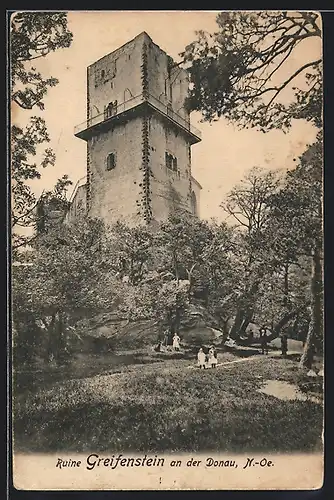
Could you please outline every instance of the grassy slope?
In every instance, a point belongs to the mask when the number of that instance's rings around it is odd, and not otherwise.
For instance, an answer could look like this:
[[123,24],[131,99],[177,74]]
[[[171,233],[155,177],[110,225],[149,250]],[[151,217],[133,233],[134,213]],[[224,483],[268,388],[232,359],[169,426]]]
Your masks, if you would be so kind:
[[264,450],[277,451],[301,451],[313,450],[321,447],[322,413],[321,406],[311,402],[297,401],[282,401],[256,391],[263,381],[272,378],[296,382],[300,376],[294,361],[257,357],[251,360],[204,372],[188,368],[190,361],[183,359],[176,360],[170,359],[162,363],[126,366],[117,369],[122,373],[96,375],[91,377],[54,383],[49,389],[41,388],[36,392],[24,393],[17,397],[15,408],[15,444],[17,449],[31,451],[127,451],[132,450],[152,452],[161,451],[228,451]]

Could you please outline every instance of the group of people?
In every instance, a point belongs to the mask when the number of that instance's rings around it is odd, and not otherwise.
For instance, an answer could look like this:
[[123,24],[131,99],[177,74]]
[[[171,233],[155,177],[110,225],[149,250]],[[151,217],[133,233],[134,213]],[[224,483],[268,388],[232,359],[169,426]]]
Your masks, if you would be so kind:
[[204,369],[208,367],[215,368],[217,368],[216,367],[218,363],[217,352],[214,346],[212,344],[212,347],[211,345],[207,354],[205,353],[203,348],[200,348],[197,355],[198,363],[198,365],[200,369]]
[[[197,355],[198,365],[201,369],[205,369],[206,367],[210,367],[214,368],[218,365],[217,353],[216,349],[212,344],[206,354],[205,350],[202,346],[199,350]],[[160,351],[167,347],[171,345],[172,349],[177,352],[180,351],[180,342],[181,340],[176,331],[172,337],[170,333],[167,329],[163,336],[163,340],[159,340],[158,344],[155,348],[156,351]],[[259,332],[260,338],[260,342],[262,354],[268,355],[269,350],[268,345],[268,337],[266,328],[262,327]],[[284,332],[280,337],[281,341],[281,348],[282,356],[286,356],[288,349],[288,337]]]
[[[166,330],[163,336],[163,340],[159,340],[157,345],[155,348],[156,351],[161,351],[170,346],[170,334],[168,330]],[[180,351],[180,343],[181,339],[177,333],[174,333],[174,335],[171,340],[172,342],[172,349],[177,352]]]

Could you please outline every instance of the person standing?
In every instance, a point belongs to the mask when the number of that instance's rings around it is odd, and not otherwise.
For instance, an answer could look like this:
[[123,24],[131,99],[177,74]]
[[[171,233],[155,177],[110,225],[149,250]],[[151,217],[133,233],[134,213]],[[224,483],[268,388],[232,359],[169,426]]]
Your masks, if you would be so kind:
[[164,345],[166,347],[168,346],[169,336],[169,332],[167,328],[164,332],[163,346]]
[[281,352],[282,356],[286,356],[288,351],[288,338],[286,333],[283,333],[281,336]]
[[260,330],[260,339],[262,354],[268,354],[268,345],[266,328],[262,327]]
[[176,334],[178,333],[175,333],[173,339],[173,348],[175,351],[179,351],[180,350],[180,346],[179,341],[180,343],[180,337]]
[[209,356],[208,361],[212,368],[216,368],[218,362],[217,357],[217,353],[215,348],[213,347],[215,346],[211,346],[209,350]]
[[206,356],[203,350],[203,348],[200,348],[197,356],[198,360],[198,364],[200,369],[205,369]]

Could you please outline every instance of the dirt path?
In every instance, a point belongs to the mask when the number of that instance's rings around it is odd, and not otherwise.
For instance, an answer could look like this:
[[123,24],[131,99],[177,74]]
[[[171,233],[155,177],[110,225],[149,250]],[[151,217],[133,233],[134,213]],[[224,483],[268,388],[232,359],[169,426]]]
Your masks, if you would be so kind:
[[[254,359],[254,357],[246,357],[248,358],[244,358],[235,360],[222,363],[218,363],[216,366],[217,368],[223,366],[225,366],[233,364],[242,362],[249,361],[252,359]],[[192,369],[193,367],[193,369],[197,368],[197,365],[190,365],[186,368]]]
[[[219,367],[226,366],[238,363],[259,359],[259,356],[264,357],[270,358],[279,357],[282,355],[279,351],[274,351],[267,355],[258,355],[250,356],[243,358],[235,360],[217,364],[217,368]],[[196,363],[195,365],[190,365],[186,368],[197,368],[197,367]],[[289,354],[300,354],[294,351],[289,351]]]

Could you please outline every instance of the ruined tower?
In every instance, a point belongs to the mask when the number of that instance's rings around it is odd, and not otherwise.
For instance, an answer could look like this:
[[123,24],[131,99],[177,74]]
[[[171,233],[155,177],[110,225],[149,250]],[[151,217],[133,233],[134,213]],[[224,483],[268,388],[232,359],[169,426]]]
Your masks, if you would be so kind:
[[87,104],[86,121],[75,128],[75,136],[87,142],[87,178],[85,188],[86,198],[83,203],[83,186],[74,194],[69,215],[77,212],[77,196],[90,216],[102,218],[108,225],[121,219],[132,225],[153,221],[161,221],[174,211],[184,210],[198,215],[199,192],[201,187],[191,174],[191,146],[200,141],[200,132],[191,125],[189,111],[184,107],[188,89],[188,73],[181,68],[143,32],[132,40],[87,68]]

